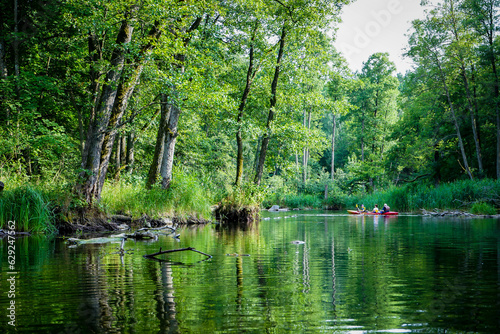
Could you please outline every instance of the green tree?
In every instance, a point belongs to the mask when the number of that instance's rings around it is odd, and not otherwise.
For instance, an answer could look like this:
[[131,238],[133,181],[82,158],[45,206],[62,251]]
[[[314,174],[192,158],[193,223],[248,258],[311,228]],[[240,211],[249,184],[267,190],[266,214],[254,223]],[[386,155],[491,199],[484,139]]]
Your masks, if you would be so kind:
[[435,12],[430,13],[434,16],[429,16],[424,20],[416,20],[413,24],[415,31],[410,37],[410,49],[408,53],[420,66],[426,67],[430,75],[434,75],[441,83],[452,118],[458,140],[458,144],[460,149],[464,168],[469,178],[473,178],[469,165],[459,124],[458,118],[452,98],[449,85],[450,79],[445,67],[447,65],[444,47],[449,41],[449,35],[444,24],[443,20],[436,16]]

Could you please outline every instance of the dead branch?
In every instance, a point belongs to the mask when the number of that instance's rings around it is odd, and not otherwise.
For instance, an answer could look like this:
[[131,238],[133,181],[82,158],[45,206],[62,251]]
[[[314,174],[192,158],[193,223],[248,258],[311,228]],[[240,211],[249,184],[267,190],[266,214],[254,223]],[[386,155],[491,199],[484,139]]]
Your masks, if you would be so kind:
[[210,255],[197,250],[195,248],[191,247],[189,247],[185,248],[175,249],[162,251],[160,247],[160,249],[159,252],[151,254],[144,255],[145,258],[155,258],[156,256],[168,253],[183,251],[187,251],[188,250],[196,252],[206,256],[209,258],[212,258],[212,256]]

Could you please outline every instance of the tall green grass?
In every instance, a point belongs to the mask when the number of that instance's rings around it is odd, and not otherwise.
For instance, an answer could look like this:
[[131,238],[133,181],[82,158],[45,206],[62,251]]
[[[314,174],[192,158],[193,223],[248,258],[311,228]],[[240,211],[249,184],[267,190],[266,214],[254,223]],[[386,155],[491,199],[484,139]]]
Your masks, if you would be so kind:
[[157,186],[149,190],[145,188],[142,182],[107,182],[104,186],[101,198],[101,204],[106,211],[110,213],[117,213],[130,215],[134,217],[139,217],[144,214],[154,217],[173,216],[183,219],[190,217],[209,219],[211,215],[211,200],[210,191],[204,188],[195,176],[190,175],[183,173],[178,173],[173,179],[171,186],[168,190],[164,190]]
[[7,224],[10,220],[15,222],[16,231],[31,232],[41,232],[52,233],[57,231],[54,225],[54,216],[50,206],[50,203],[42,192],[28,185],[25,185],[5,190],[0,195],[0,228],[7,229]]
[[229,207],[236,208],[259,208],[264,198],[265,194],[264,189],[260,187],[251,183],[247,183],[240,186],[226,186],[226,191],[222,199],[219,204],[219,206],[223,205]]
[[318,196],[310,194],[290,194],[283,196],[278,194],[274,195],[273,196],[269,196],[262,204],[264,208],[269,208],[274,205],[279,205],[280,207],[284,207],[292,209],[320,208],[324,205],[322,199]]
[[371,194],[355,195],[346,197],[344,201],[347,207],[355,207],[355,204],[363,204],[368,208],[372,208],[375,204],[382,205],[386,203],[394,210],[409,212],[425,209],[430,210],[434,209],[447,210],[470,210],[473,205],[479,203],[485,203],[493,207],[500,207],[500,180],[484,179],[482,180],[465,180],[442,184],[437,187],[410,184],[402,187],[392,187],[385,191],[382,191]]

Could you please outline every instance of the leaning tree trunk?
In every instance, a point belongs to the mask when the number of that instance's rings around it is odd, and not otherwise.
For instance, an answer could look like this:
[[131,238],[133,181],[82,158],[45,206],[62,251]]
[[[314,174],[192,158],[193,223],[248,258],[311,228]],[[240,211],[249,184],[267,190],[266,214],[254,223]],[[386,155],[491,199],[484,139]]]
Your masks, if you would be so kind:
[[470,179],[473,179],[473,177],[469,167],[468,161],[465,150],[461,134],[460,129],[457,118],[451,98],[447,83],[446,82],[446,76],[442,68],[438,59],[437,60],[437,65],[441,75],[441,78],[450,108],[458,139],[464,165],[464,167]]
[[462,78],[466,92],[468,109],[470,114],[472,127],[473,135],[478,163],[479,175],[483,175],[484,172],[482,160],[482,155],[480,143],[478,134],[478,130],[477,121],[475,115],[471,93],[465,67],[463,63],[461,65],[461,72]]
[[[483,176],[483,169],[482,156],[480,144],[478,135],[476,118],[474,112],[473,103],[466,71],[465,61],[461,51],[460,46],[457,50],[457,57],[459,62],[461,75],[465,90],[467,99],[467,107],[471,118],[471,122],[478,163],[479,174]],[[457,19],[455,15],[454,1],[449,2],[451,17],[452,31],[455,41],[460,44],[461,42],[461,38],[457,25],[458,27]]]
[[270,129],[274,116],[275,111],[274,110],[277,103],[277,86],[280,72],[280,68],[283,55],[284,52],[285,40],[287,32],[286,27],[286,21],[283,25],[280,41],[280,44],[275,69],[274,77],[271,86],[271,93],[270,106],[266,128],[266,132],[263,137],[261,147],[258,165],[257,166],[257,170],[254,181],[255,184],[260,185],[261,180],[269,142],[271,129]]
[[119,81],[121,76],[125,58],[126,49],[125,45],[131,42],[133,28],[128,19],[122,22],[116,41],[117,45],[112,54],[111,61],[111,67],[106,76],[104,85],[95,109],[95,115],[89,123],[89,127],[82,156],[82,171],[79,176],[79,181],[76,188],[86,202],[91,205],[96,197],[96,193],[100,193],[97,188],[100,169],[101,154],[104,138],[106,132],[117,93],[117,89],[115,83]]
[[150,42],[143,46],[140,51],[138,56],[134,59],[135,65],[133,66],[131,75],[126,78],[121,77],[121,81],[118,87],[103,141],[101,154],[101,158],[98,171],[98,177],[94,192],[95,199],[99,200],[106,176],[114,142],[124,113],[127,107],[129,99],[132,95],[141,75],[148,54],[150,54],[154,46],[153,42],[159,39],[161,32],[159,28],[159,23],[157,20],[148,35]]

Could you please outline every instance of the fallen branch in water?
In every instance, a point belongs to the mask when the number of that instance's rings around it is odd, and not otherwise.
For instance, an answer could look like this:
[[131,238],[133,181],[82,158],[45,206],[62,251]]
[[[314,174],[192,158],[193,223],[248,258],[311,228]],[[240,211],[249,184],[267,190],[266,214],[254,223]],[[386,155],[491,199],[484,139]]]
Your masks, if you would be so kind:
[[189,247],[185,248],[175,249],[162,251],[160,247],[160,251],[156,253],[144,255],[145,258],[155,258],[156,256],[168,253],[183,251],[187,251],[188,250],[196,252],[206,256],[209,258],[212,258],[212,256],[210,255],[197,250],[196,249],[191,247]]

